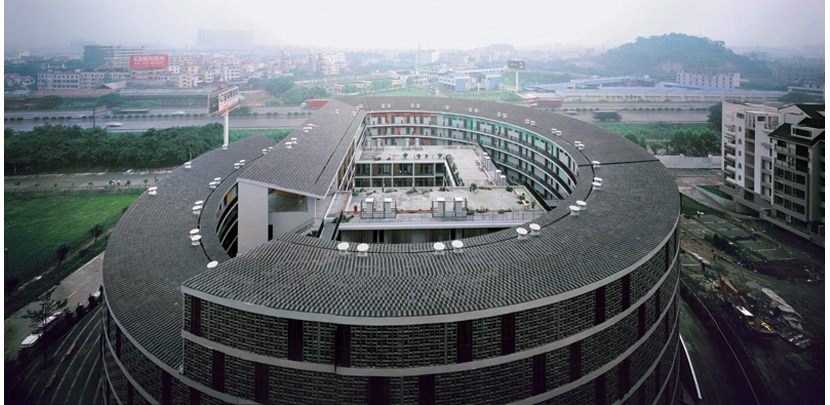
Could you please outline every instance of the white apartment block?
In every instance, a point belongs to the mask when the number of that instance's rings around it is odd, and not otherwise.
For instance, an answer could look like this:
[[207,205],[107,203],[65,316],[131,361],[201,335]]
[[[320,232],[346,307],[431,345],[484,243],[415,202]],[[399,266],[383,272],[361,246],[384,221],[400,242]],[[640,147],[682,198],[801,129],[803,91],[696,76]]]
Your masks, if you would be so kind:
[[687,71],[681,70],[677,72],[677,83],[681,84],[724,88],[738,88],[740,84],[740,74],[736,72],[731,73],[713,72]]
[[779,108],[744,103],[724,102],[722,115],[723,167],[723,189],[732,195],[741,212],[757,212],[761,218],[820,245],[824,246],[824,104],[800,104]]
[[65,72],[67,71],[59,72],[47,71],[38,73],[38,90],[91,90],[101,85],[107,77],[106,72],[87,72],[81,71]]

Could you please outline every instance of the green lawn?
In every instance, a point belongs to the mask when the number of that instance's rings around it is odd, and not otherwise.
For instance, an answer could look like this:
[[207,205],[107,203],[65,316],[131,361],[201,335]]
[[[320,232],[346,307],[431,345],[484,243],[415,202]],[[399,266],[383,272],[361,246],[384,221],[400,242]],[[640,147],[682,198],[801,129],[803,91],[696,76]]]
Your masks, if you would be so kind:
[[702,131],[708,128],[708,123],[663,123],[596,123],[595,125],[620,135],[624,135],[629,132],[644,136],[648,140],[669,140],[675,130],[688,129],[695,131]]
[[719,187],[715,186],[707,185],[699,185],[697,186],[715,195],[728,200],[732,200],[732,196],[720,190]]
[[290,128],[274,128],[270,129],[229,129],[229,142],[232,143],[238,140],[261,134],[269,138],[278,143],[294,130]]
[[704,213],[713,215],[722,216],[723,214],[716,210],[712,208],[698,202],[682,194],[681,199],[681,213],[687,215],[692,216],[696,216],[697,211],[700,211]]
[[4,230],[7,266],[4,276],[6,280],[12,278],[27,279],[57,258],[56,250],[62,244],[68,244],[73,250],[91,239],[89,230],[97,224],[101,224],[106,228],[113,226],[121,216],[124,209],[130,205],[139,195],[142,190],[135,190],[120,192],[84,191],[24,193],[4,193]]

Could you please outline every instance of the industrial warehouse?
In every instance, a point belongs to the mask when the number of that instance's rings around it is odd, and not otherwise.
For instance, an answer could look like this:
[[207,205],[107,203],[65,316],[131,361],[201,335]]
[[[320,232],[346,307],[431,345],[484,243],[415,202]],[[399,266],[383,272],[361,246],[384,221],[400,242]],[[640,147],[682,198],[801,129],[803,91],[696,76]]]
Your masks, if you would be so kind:
[[422,97],[365,97],[330,101],[279,144],[259,135],[233,143],[183,164],[136,200],[113,231],[104,261],[104,292],[107,309],[102,342],[107,403],[667,403],[675,401],[679,368],[677,226],[680,213],[679,191],[666,167],[642,148],[603,129],[563,116],[519,106],[472,100]]

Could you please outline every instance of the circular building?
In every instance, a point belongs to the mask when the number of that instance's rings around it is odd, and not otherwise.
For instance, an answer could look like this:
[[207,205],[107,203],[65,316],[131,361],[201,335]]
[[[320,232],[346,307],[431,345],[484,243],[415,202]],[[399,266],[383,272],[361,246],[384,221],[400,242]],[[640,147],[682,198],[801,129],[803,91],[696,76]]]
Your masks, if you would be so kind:
[[660,162],[637,145],[597,127],[562,116],[515,105],[447,98],[373,97],[330,101],[279,144],[259,135],[206,154],[173,171],[131,206],[112,234],[104,261],[104,289],[107,306],[102,343],[107,403],[656,403],[673,402],[678,381],[677,229],[681,201],[674,180]]

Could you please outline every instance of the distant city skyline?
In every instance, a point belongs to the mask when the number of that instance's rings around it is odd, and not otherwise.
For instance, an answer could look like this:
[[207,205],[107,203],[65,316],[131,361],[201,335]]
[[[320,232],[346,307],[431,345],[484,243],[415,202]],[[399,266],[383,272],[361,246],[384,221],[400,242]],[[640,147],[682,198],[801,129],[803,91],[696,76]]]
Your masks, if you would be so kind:
[[510,2],[483,0],[472,5],[432,0],[410,3],[378,1],[338,2],[326,0],[315,2],[270,3],[242,0],[230,3],[213,0],[164,2],[159,0],[148,0],[141,5],[83,0],[60,2],[53,0],[11,0],[4,3],[5,48],[68,48],[71,40],[95,41],[100,44],[145,45],[168,49],[196,49],[199,29],[252,31],[254,46],[295,46],[342,50],[413,49],[420,44],[423,49],[471,49],[492,44],[509,44],[523,49],[584,48],[608,49],[644,37],[675,32],[726,42],[727,47],[747,47],[754,46],[800,49],[804,46],[824,43],[825,7],[823,0],[797,0],[787,3],[770,0],[667,2],[656,0],[638,0],[634,2],[590,1],[566,4],[539,0]]

